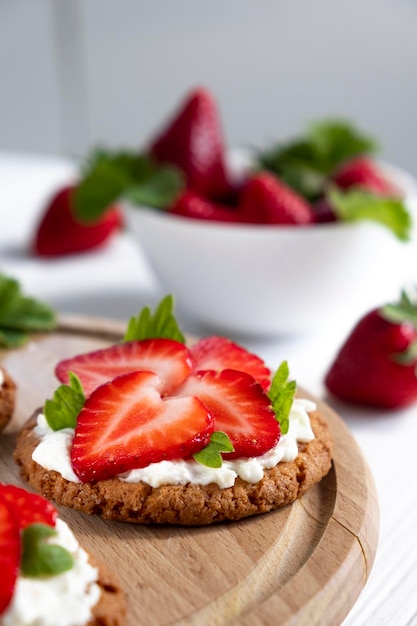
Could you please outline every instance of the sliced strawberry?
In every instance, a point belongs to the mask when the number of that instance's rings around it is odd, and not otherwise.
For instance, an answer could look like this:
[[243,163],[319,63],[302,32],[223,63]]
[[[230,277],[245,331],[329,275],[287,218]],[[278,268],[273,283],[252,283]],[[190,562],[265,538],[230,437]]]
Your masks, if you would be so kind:
[[211,336],[200,340],[190,348],[191,355],[193,362],[193,372],[205,370],[221,371],[227,369],[234,369],[251,375],[262,387],[265,391],[269,388],[271,380],[271,372],[265,364],[263,360],[237,344],[226,338],[217,336]]
[[71,371],[78,375],[82,383],[86,397],[90,395],[97,387],[121,374],[137,371],[155,372],[161,378],[163,394],[167,394],[180,385],[190,372],[192,367],[190,353],[187,347],[183,344],[174,340],[158,338],[140,341],[132,341],[113,345],[107,348],[79,355],[62,361],[57,364],[55,372],[61,382],[68,383],[68,372]]
[[309,203],[302,197],[282,182],[274,175],[267,172],[262,172],[249,179],[243,188],[240,197],[238,209],[241,215],[242,220],[247,222],[265,224],[309,225],[315,221],[314,213]]
[[20,529],[14,514],[14,510],[0,492],[0,617],[9,605],[12,599],[19,570],[20,556]]
[[71,450],[71,459],[74,470],[81,481],[86,482],[111,478],[118,474],[164,460],[179,458],[192,455],[206,445],[213,428],[213,420],[202,403],[195,397],[161,399],[162,382],[156,374],[149,372],[133,372],[118,377],[95,390],[85,404],[78,418]]
[[271,402],[258,383],[249,374],[229,369],[220,372],[206,371],[188,377],[176,395],[182,397],[195,396],[201,400],[214,420],[214,431],[222,431],[228,435],[234,447],[234,451],[224,456],[229,459],[262,455],[274,446],[278,441],[280,436],[280,427],[271,406]]
[[215,203],[192,191],[185,191],[177,200],[175,204],[169,209],[170,213],[187,217],[212,221],[223,222],[230,222],[235,223],[241,221],[239,213],[233,208],[224,204]]
[[187,188],[209,198],[220,198],[229,192],[229,185],[226,174],[224,141],[222,128],[216,102],[210,92],[202,87],[191,92],[177,110],[164,128],[152,142],[149,149],[150,155],[159,162],[167,162],[180,167],[187,177]]
[[109,207],[100,219],[93,223],[82,223],[74,216],[71,199],[74,187],[66,186],[57,193],[46,207],[37,228],[32,246],[35,254],[39,256],[49,257],[62,256],[90,250],[103,244],[122,226],[122,216],[121,209],[117,207]]
[[0,494],[10,505],[13,509],[17,520],[21,529],[31,524],[38,523],[43,523],[51,526],[55,526],[56,520],[58,513],[53,504],[41,496],[29,492],[19,487],[12,485],[6,485],[0,484]]
[[385,177],[376,164],[366,157],[358,157],[345,163],[333,174],[332,179],[337,186],[342,189],[348,189],[352,187],[359,187],[379,195],[392,196],[399,196],[399,190]]

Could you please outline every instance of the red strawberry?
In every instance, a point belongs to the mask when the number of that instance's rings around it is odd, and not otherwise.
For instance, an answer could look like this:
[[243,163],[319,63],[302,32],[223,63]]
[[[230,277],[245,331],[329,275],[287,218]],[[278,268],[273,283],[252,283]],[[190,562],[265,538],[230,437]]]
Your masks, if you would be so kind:
[[51,526],[55,526],[57,515],[57,511],[53,505],[46,499],[36,494],[31,493],[17,486],[0,484],[0,494],[10,505],[13,509],[20,528],[23,529],[31,524],[38,523],[43,523]]
[[359,187],[379,195],[386,196],[399,196],[399,190],[387,179],[374,162],[365,157],[360,157],[350,160],[339,167],[332,177],[332,181],[341,189],[348,189],[352,187]]
[[161,163],[167,162],[175,165],[182,169],[187,178],[187,188],[210,198],[221,198],[229,191],[229,185],[227,181],[224,152],[224,139],[216,103],[208,90],[200,87],[191,92],[175,113],[166,126],[151,143],[149,150],[151,156]]
[[221,222],[237,222],[241,221],[240,217],[237,211],[230,206],[217,203],[215,203],[192,191],[185,191],[177,200],[175,204],[168,211],[174,214],[192,218]]
[[34,253],[39,256],[46,257],[62,256],[90,250],[103,244],[122,226],[122,213],[118,207],[110,207],[99,220],[91,224],[81,223],[75,218],[71,204],[71,196],[74,186],[66,186],[55,195],[47,206],[37,227],[33,244]]
[[156,373],[161,378],[163,393],[167,394],[180,385],[190,372],[192,367],[190,352],[185,345],[173,340],[159,338],[140,341],[132,341],[113,345],[107,348],[79,355],[62,361],[57,364],[55,372],[61,382],[68,383],[68,372],[71,371],[78,375],[82,383],[85,395],[89,396],[97,387],[119,375],[135,371],[148,371]]
[[110,478],[118,474],[156,462],[192,455],[206,445],[213,428],[213,420],[201,402],[196,398],[161,398],[162,383],[156,374],[148,372],[134,372],[120,376],[95,390],[86,403],[78,417],[71,452],[71,459],[74,470],[79,478],[85,482]]
[[264,224],[298,224],[307,225],[315,222],[313,210],[307,201],[273,175],[267,172],[262,172],[249,179],[241,192],[239,204],[239,210],[243,221]]
[[193,371],[209,370],[220,371],[227,369],[237,370],[251,375],[261,386],[265,391],[269,388],[271,380],[271,373],[262,359],[224,337],[212,336],[200,340],[190,348],[191,355],[193,362]]
[[234,447],[234,452],[227,453],[227,459],[250,456],[259,456],[266,452],[278,442],[280,435],[280,429],[268,397],[263,391],[261,386],[248,374],[230,369],[226,369],[220,372],[208,371],[202,371],[195,375],[189,376],[175,395],[182,397],[195,396],[201,400],[214,420],[214,431],[222,431],[228,435]]
[[13,509],[3,496],[0,493],[0,617],[9,605],[12,599],[19,570],[21,545],[20,542],[20,533],[19,526],[16,521]]
[[371,311],[364,316],[353,329],[338,353],[325,378],[325,384],[331,393],[344,401],[384,408],[393,408],[405,406],[417,401],[417,303],[413,303],[407,295],[403,294],[399,303]]

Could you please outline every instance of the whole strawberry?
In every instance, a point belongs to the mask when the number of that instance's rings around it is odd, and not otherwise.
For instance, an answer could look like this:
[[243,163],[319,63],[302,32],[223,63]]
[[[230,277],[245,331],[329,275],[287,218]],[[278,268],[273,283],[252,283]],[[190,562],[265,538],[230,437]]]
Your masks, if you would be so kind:
[[272,174],[267,172],[261,172],[248,180],[241,193],[238,208],[242,221],[264,224],[312,224],[315,220],[313,210],[307,201]]
[[228,194],[230,186],[227,181],[225,161],[225,153],[223,133],[215,100],[207,89],[199,88],[191,92],[167,125],[152,142],[149,149],[150,155],[157,161],[161,163],[169,163],[177,166],[185,173],[187,180],[187,187],[191,190],[209,198],[216,199],[221,198]]
[[75,218],[72,206],[72,193],[76,187],[70,185],[62,188],[52,199],[45,209],[37,228],[32,246],[35,254],[44,257],[53,257],[67,255],[82,252],[96,248],[108,240],[122,225],[122,213],[118,207],[109,207],[101,218],[92,223],[82,223]]
[[417,298],[403,292],[400,301],[371,311],[364,316],[354,328],[337,355],[325,378],[325,385],[332,394],[342,400],[352,403],[382,408],[392,408],[403,407],[417,401]]
[[334,183],[341,189],[348,189],[352,187],[359,187],[378,195],[387,196],[397,196],[399,192],[397,188],[390,182],[375,163],[368,158],[362,156],[350,160],[341,165],[334,173],[331,178]]

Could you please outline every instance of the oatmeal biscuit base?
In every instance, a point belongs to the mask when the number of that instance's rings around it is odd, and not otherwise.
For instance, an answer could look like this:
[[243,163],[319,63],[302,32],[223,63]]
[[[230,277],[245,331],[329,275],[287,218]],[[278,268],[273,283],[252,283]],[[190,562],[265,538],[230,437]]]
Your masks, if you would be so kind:
[[264,470],[264,477],[255,484],[247,483],[238,477],[232,487],[222,489],[217,484],[199,485],[189,483],[185,485],[165,485],[154,488],[144,483],[126,483],[116,478],[88,483],[68,481],[57,472],[44,469],[32,459],[32,454],[39,441],[34,430],[39,409],[30,419],[18,436],[14,457],[20,468],[21,476],[34,488],[47,498],[67,507],[107,519],[144,524],[156,523],[161,524],[204,525],[225,520],[235,520],[269,511],[288,504],[300,497],[327,474],[331,466],[332,446],[331,436],[325,420],[317,410],[309,414],[315,437],[311,442],[299,445],[299,453],[295,461],[279,463],[275,468]]
[[92,566],[98,568],[98,579],[97,583],[100,587],[101,593],[98,603],[92,608],[92,617],[86,626],[124,626],[126,621],[126,607],[125,596],[114,575],[106,565],[102,561],[98,561],[89,554],[89,561]]
[[1,370],[4,376],[4,381],[2,385],[0,385],[0,431],[7,425],[11,418],[13,413],[15,404],[16,386],[13,380],[4,368],[0,367]]

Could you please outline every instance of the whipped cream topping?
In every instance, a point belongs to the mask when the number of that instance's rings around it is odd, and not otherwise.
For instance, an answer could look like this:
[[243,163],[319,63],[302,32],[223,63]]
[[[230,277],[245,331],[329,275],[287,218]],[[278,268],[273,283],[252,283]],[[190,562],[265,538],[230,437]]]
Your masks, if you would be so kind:
[[54,576],[32,578],[19,575],[12,601],[4,615],[0,619],[0,626],[82,626],[89,622],[92,616],[92,608],[98,603],[100,596],[100,588],[97,583],[98,575],[98,570],[88,562],[88,555],[80,546],[72,532],[63,520],[58,519],[56,525],[57,535],[50,538],[46,541],[65,547],[71,554],[74,561],[74,567],[70,570]]
[[[120,480],[130,483],[144,482],[152,487],[158,487],[162,485],[175,485],[191,483],[202,485],[216,483],[222,488],[232,487],[237,477],[254,484],[263,478],[264,469],[275,467],[279,462],[288,462],[294,460],[298,453],[298,443],[306,443],[314,439],[308,413],[316,409],[315,403],[309,400],[296,398],[293,402],[289,418],[289,429],[287,434],[281,436],[277,445],[262,456],[223,461],[222,468],[209,468],[192,459],[180,459],[155,463],[139,469],[135,469],[118,476]],[[34,432],[41,440],[32,455],[34,461],[49,471],[54,470],[58,472],[69,482],[79,482],[70,462],[70,451],[74,430],[69,428],[56,431],[50,429],[43,414],[39,414]]]

